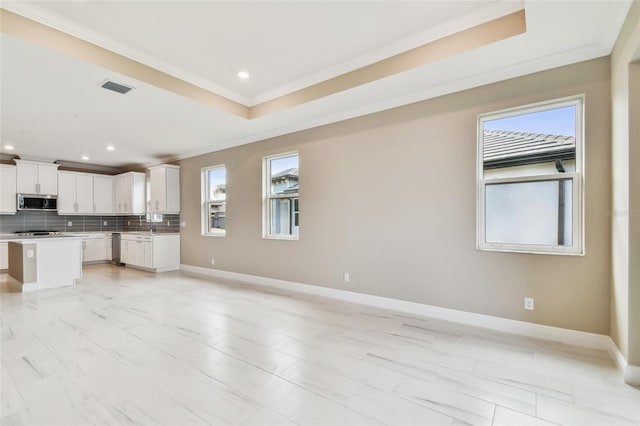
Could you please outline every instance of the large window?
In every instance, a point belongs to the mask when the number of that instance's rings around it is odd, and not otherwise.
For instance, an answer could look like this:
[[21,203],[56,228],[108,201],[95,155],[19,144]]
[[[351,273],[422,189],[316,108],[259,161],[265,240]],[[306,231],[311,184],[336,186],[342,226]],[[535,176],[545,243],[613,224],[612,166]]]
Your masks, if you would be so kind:
[[226,236],[226,170],[224,165],[202,168],[202,234],[213,236]]
[[478,120],[478,248],[482,250],[546,253],[583,254],[582,184],[583,180],[583,97],[579,96],[481,115]]
[[299,239],[299,158],[297,153],[287,153],[280,155],[265,157],[263,165],[263,197],[264,201],[263,210],[263,234],[264,238],[285,239]]

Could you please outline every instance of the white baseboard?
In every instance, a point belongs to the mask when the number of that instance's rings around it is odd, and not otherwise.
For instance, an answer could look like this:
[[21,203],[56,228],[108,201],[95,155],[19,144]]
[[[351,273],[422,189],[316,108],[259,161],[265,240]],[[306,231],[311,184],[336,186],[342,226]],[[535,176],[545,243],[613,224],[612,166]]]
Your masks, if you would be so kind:
[[640,386],[640,366],[628,365],[628,363],[624,371],[624,379],[625,383],[636,386]]
[[640,367],[628,366],[625,359],[609,336],[579,331],[480,314],[389,298],[287,281],[282,280],[182,264],[179,268],[184,271],[219,278],[235,280],[250,284],[275,288],[312,295],[403,312],[455,322],[468,325],[573,345],[583,347],[607,350],[620,370],[625,373],[632,367],[631,375],[640,380]]
[[618,368],[623,374],[625,383],[635,386],[640,386],[640,366],[630,365],[615,344],[611,338],[610,343],[609,352],[611,356],[614,360]]

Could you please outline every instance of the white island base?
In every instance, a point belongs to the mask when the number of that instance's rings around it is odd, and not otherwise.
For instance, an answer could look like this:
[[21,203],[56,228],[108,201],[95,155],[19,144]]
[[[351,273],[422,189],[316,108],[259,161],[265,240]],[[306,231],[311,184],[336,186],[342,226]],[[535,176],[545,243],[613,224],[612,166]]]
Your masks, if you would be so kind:
[[9,241],[8,246],[9,275],[15,283],[21,286],[22,292],[26,292],[74,285],[76,281],[82,277],[82,243],[79,237],[54,237],[32,238],[13,241]]

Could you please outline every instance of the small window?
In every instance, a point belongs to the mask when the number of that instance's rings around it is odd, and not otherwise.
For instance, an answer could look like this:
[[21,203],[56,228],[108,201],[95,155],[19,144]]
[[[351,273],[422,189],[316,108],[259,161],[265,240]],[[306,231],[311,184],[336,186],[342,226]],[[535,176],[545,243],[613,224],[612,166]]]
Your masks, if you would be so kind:
[[583,176],[583,97],[574,97],[481,115],[478,120],[478,228],[477,232],[478,248],[482,250],[564,254],[583,254],[582,186]]
[[275,156],[265,157],[263,165],[263,190],[264,196],[263,213],[264,217],[263,224],[263,238],[290,239],[297,240],[299,236],[299,158],[297,153],[288,153]]
[[226,170],[224,165],[202,168],[202,234],[212,236],[226,236]]

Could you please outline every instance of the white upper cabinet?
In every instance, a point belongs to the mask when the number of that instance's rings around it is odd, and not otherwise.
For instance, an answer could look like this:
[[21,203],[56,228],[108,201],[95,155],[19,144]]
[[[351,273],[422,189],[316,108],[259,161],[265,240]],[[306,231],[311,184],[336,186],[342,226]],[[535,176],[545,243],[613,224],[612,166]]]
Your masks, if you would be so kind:
[[58,181],[58,200],[57,205],[59,214],[77,213],[76,194],[76,177],[74,173],[68,172],[59,172]]
[[84,214],[88,215],[99,214],[113,214],[113,178],[110,176],[96,175],[84,173],[61,171],[59,177],[58,214]]
[[94,212],[97,214],[114,214],[114,187],[113,178],[110,176],[94,176],[93,179]]
[[174,213],[176,214],[180,212],[180,170],[179,166],[169,165],[160,165],[149,168],[150,172],[150,198],[149,211],[155,213]]
[[46,163],[24,160],[14,160],[16,164],[17,176],[17,193],[31,194],[54,195],[58,195],[58,164]]
[[0,214],[16,214],[16,167],[12,165],[8,165],[0,164]]
[[146,213],[146,189],[145,191],[146,178],[144,173],[134,172],[128,172],[114,176],[114,182],[115,194],[114,201],[114,212],[119,215],[137,215]]

